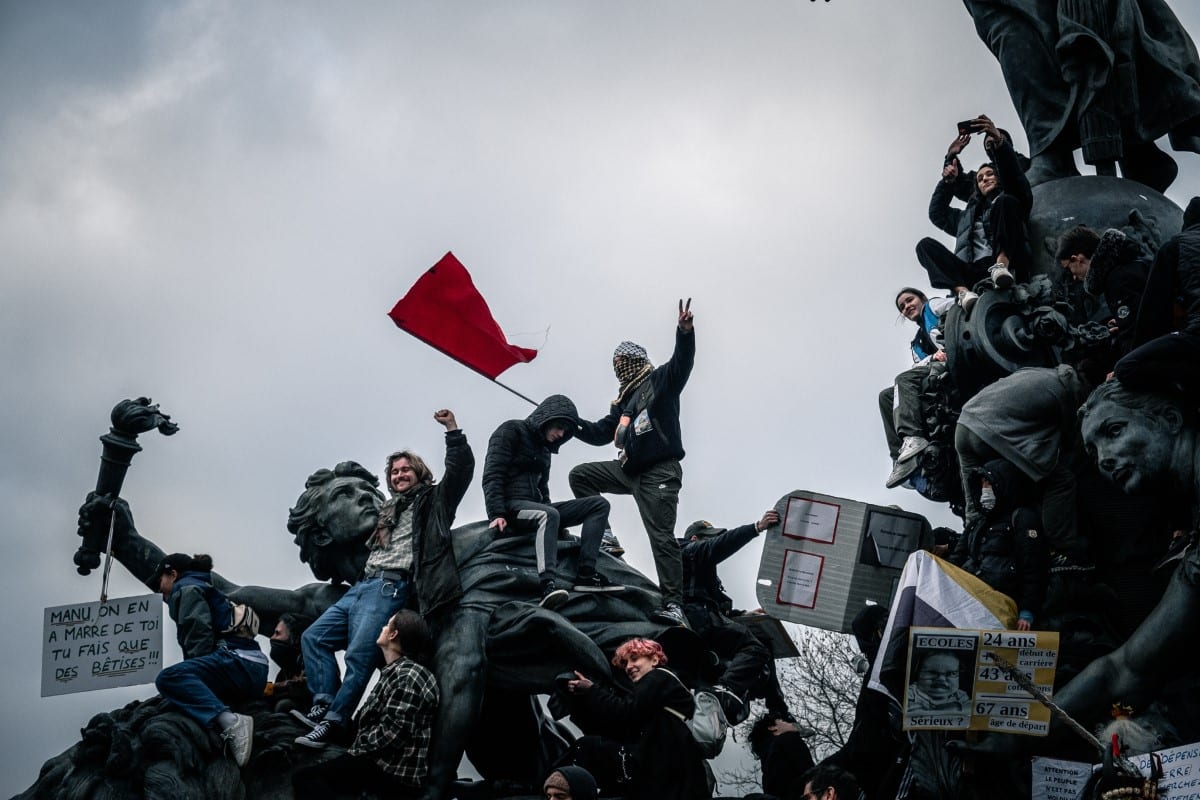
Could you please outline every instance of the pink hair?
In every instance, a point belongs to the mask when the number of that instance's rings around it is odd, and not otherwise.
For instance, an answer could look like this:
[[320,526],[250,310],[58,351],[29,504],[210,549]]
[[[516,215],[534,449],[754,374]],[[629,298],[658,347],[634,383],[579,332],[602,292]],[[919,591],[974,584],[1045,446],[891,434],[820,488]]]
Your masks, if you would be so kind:
[[660,644],[653,640],[642,638],[635,638],[627,641],[618,647],[611,663],[622,670],[631,658],[643,656],[657,656],[659,665],[665,665],[668,659]]

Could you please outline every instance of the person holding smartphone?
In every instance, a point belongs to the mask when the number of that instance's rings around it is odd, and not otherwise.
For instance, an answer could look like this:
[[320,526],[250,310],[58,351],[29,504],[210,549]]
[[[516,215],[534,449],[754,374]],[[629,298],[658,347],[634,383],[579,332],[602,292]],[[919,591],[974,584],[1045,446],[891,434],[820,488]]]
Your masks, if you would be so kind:
[[[1029,279],[1032,259],[1026,228],[1032,206],[1032,190],[1024,174],[1010,138],[1004,135],[986,115],[959,123],[959,135],[952,143],[930,201],[928,218],[941,230],[956,237],[953,253],[941,242],[929,237],[923,238],[915,247],[918,261],[928,274],[933,287],[952,291],[967,311],[978,297],[973,290],[982,281],[989,280],[994,287],[1004,289]],[[984,146],[989,158],[975,173],[973,189],[964,209],[951,206],[961,174],[961,165],[957,157],[975,132],[984,134]]]

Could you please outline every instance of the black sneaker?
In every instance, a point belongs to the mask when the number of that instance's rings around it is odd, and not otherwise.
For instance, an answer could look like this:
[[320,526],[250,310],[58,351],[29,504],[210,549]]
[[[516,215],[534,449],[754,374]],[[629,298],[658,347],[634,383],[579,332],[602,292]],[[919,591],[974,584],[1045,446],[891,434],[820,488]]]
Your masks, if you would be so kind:
[[666,604],[652,615],[652,620],[670,625],[678,626],[691,629],[687,618],[682,608],[679,604],[671,602]]
[[290,710],[291,716],[311,729],[315,729],[324,719],[329,708],[329,704],[324,704],[316,703],[306,714],[297,709]]
[[620,558],[626,552],[611,529],[606,528],[603,533],[600,549],[616,558]]
[[613,583],[603,575],[597,572],[593,572],[589,574],[580,574],[577,578],[573,590],[577,592],[604,593],[620,592],[624,590],[625,586]]
[[558,587],[552,582],[545,582],[542,587],[542,596],[538,606],[548,610],[554,610],[562,606],[567,600],[569,596],[568,592],[564,589]]
[[296,737],[294,741],[296,744],[315,749],[321,749],[330,744],[338,744],[341,738],[342,727],[339,722],[331,720],[324,720],[316,725],[313,730],[303,736]]

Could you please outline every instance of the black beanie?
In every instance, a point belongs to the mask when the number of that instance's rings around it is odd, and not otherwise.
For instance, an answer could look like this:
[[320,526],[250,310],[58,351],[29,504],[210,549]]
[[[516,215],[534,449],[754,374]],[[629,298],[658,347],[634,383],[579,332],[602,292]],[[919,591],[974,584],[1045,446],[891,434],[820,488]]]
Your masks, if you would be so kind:
[[[568,786],[568,791],[571,796],[572,800],[597,800],[598,796],[597,784],[590,772],[580,766],[571,765],[558,768],[555,772],[563,777]],[[543,788],[547,785],[557,785],[557,781],[553,780],[554,772],[547,779]]]

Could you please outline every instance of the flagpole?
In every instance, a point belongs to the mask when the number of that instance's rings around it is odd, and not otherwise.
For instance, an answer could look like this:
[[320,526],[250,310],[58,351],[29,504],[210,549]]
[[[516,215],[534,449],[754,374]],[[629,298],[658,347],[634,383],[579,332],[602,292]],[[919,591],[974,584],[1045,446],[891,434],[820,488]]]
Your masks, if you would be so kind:
[[538,403],[525,395],[494,379],[489,379],[495,384],[507,390],[513,394],[525,400],[536,407]]

